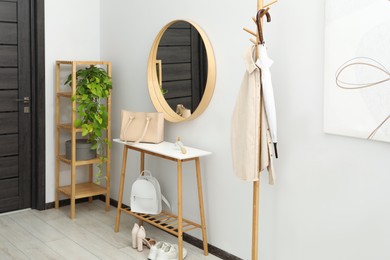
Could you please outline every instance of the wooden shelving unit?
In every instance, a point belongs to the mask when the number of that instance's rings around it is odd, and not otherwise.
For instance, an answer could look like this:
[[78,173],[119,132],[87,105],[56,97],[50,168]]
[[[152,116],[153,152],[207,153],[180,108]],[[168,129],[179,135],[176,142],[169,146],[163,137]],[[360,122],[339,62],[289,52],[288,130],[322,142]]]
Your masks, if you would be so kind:
[[[59,196],[62,194],[70,198],[70,218],[74,220],[75,214],[75,205],[76,199],[87,198],[91,201],[93,196],[102,195],[106,195],[106,210],[110,209],[110,168],[111,156],[110,147],[106,145],[106,154],[107,160],[105,164],[106,168],[105,176],[106,176],[105,186],[98,185],[93,182],[93,165],[100,162],[100,158],[95,158],[90,160],[76,161],[76,134],[82,131],[80,128],[75,128],[74,123],[76,116],[76,101],[71,101],[72,111],[68,122],[61,122],[61,109],[66,105],[61,103],[66,99],[71,100],[71,98],[76,92],[76,70],[82,66],[99,65],[106,69],[109,76],[111,76],[111,62],[99,61],[56,61],[56,137],[55,141],[56,147],[55,189],[55,208],[59,208]],[[64,91],[61,87],[61,75],[61,70],[66,66],[71,69],[73,79],[71,91]],[[61,143],[60,138],[61,134],[70,135],[72,156],[70,160],[66,158],[64,154],[60,154],[61,146],[65,146],[65,143]],[[60,164],[63,163],[70,166],[70,185],[60,185]],[[88,182],[82,183],[76,183],[76,167],[81,166],[88,166]],[[106,131],[106,137],[111,141],[111,94],[106,101],[108,117],[108,125]]]

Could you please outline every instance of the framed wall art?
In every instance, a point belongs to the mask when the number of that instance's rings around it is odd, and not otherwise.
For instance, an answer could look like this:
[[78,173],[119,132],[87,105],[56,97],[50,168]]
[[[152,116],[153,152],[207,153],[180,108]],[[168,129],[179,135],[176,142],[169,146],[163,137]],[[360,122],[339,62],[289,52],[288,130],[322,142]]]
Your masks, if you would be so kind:
[[324,84],[325,93],[324,106],[324,132],[329,133],[381,141],[390,142],[390,0],[326,0]]

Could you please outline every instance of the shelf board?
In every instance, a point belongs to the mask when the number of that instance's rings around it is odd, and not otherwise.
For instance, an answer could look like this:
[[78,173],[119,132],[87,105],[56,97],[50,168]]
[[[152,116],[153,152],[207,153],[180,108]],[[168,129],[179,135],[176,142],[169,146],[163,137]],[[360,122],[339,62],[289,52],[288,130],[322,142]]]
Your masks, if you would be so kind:
[[[88,165],[93,164],[100,163],[100,159],[98,158],[94,158],[94,159],[82,161],[76,161],[75,164],[77,166]],[[72,163],[71,160],[68,159],[64,156],[66,155],[60,155],[59,158],[59,160],[65,163],[70,164]]]
[[[57,128],[63,129],[69,131],[73,130],[72,129],[72,127],[71,123],[61,123],[57,125]],[[82,132],[82,128],[75,128],[75,131],[78,132]],[[107,131],[107,127],[105,130]]]
[[[94,183],[84,183],[76,184],[75,187],[76,185],[75,199],[83,198],[98,195],[106,194],[108,192],[107,191],[106,187],[103,187]],[[69,197],[71,197],[71,185],[67,185],[69,186],[63,186],[58,188],[58,192],[59,191]]]
[[72,65],[73,63],[73,62],[77,65],[107,65],[111,64],[111,62],[103,61],[58,61],[55,63],[60,64],[68,64]]
[[[68,130],[66,131],[70,131],[72,130],[72,126],[71,123],[61,123],[60,125],[59,123],[57,127],[61,129]],[[80,128],[75,128],[75,131],[78,132],[82,132],[82,129]]]
[[72,97],[72,92],[57,92],[57,96],[68,97],[68,98]]

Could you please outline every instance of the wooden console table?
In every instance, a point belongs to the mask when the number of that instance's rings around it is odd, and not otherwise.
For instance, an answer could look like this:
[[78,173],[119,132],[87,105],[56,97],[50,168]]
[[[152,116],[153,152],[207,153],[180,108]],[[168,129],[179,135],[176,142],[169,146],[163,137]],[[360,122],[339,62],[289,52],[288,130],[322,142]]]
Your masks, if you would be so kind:
[[[132,144],[117,139],[112,140],[123,145],[123,152],[121,176],[117,211],[115,227],[115,232],[119,232],[120,216],[122,211],[148,223],[149,223],[178,237],[179,259],[183,259],[183,251],[182,247],[183,243],[183,233],[198,228],[200,228],[202,232],[204,255],[208,255],[208,249],[203,199],[201,178],[200,165],[200,157],[210,155],[210,152],[188,147],[184,147],[188,150],[186,154],[182,154],[180,150],[175,149],[174,143],[164,142],[157,144],[142,143]],[[132,212],[129,208],[122,208],[122,204],[127,158],[127,153],[129,149],[140,152],[140,172],[144,171],[145,154],[151,155],[176,162],[177,164],[177,180],[178,212],[177,216],[167,212],[163,211],[159,214],[155,215],[151,215]],[[189,220],[183,219],[182,212],[182,162],[195,161],[197,179],[198,195],[200,212],[201,224],[196,223]]]

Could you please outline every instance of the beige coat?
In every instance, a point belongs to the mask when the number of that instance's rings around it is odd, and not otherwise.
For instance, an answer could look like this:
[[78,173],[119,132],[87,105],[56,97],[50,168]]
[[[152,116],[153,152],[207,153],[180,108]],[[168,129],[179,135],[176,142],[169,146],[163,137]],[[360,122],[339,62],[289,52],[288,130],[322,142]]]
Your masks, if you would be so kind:
[[[260,75],[260,70],[255,64],[254,58],[255,54],[255,45],[245,51],[244,58],[246,69],[233,113],[232,119],[231,140],[232,149],[233,171],[238,178],[248,181],[255,181],[259,180],[260,172],[267,169],[269,174],[269,183],[273,184],[275,180],[273,166],[273,149],[265,113],[263,106],[262,113],[262,125],[260,138],[259,138],[260,124],[260,90],[261,86]],[[261,170],[259,173],[258,166],[258,159],[261,155]],[[261,153],[259,150],[260,140],[261,138]]]

